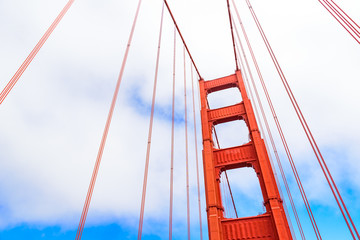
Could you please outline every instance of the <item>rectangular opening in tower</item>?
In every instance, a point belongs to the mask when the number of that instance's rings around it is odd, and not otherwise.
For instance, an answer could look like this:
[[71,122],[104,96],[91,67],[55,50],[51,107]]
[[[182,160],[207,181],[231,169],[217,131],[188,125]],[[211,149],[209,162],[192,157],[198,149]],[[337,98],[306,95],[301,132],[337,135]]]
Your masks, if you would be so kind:
[[[258,178],[253,168],[247,167],[243,168],[239,168],[226,171],[226,176],[224,171],[223,173],[222,171],[220,179],[221,183],[220,185],[225,218],[236,218],[235,209],[239,218],[246,217],[250,217],[260,215],[266,212],[263,202],[263,197],[260,186]],[[233,204],[232,198],[235,202]]]
[[248,143],[250,140],[249,131],[247,126],[244,120],[237,120],[229,122],[228,122],[216,125],[214,130],[213,131],[213,136],[215,148],[218,148],[217,141],[219,142],[220,148],[226,148],[238,146]]
[[208,94],[207,98],[210,108],[211,109],[215,109],[224,107],[237,104],[238,103],[242,102],[242,99],[241,94],[238,88],[236,87],[232,87],[234,88],[223,89],[225,90],[213,92],[209,94]]

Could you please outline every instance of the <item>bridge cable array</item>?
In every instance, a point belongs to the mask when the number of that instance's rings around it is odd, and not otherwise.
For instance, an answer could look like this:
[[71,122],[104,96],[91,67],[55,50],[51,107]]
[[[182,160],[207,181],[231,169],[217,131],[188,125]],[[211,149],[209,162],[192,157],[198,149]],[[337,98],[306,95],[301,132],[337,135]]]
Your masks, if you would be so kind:
[[[315,233],[317,237],[317,239],[321,239],[321,236],[317,227],[316,221],[314,217],[300,178],[291,153],[284,135],[279,121],[276,114],[275,109],[273,105],[262,76],[260,69],[253,51],[245,29],[239,13],[235,4],[234,0],[232,2],[239,22],[255,67],[262,86],[265,93],[266,97],[268,103],[275,122],[285,150],[288,159],[303,200],[310,219]],[[256,98],[259,104],[260,108],[264,121],[277,161],[284,183],[286,189],[289,189],[287,181],[285,175],[281,169],[283,169],[280,160],[270,129],[268,122],[266,118],[264,110],[262,106],[258,92],[257,92],[255,83],[246,57],[244,57],[249,73],[250,78],[255,92]],[[299,230],[304,240],[304,238],[300,221],[298,217],[295,205],[292,203],[292,207]],[[287,193],[290,200],[290,203],[293,202],[290,190]],[[243,46],[241,51],[245,52],[244,51]],[[242,44],[239,45],[242,46]]]
[[151,111],[149,127],[147,146],[146,155],[145,166],[144,175],[141,205],[139,222],[138,235],[138,240],[141,240],[142,236],[143,221],[144,215],[145,203],[146,197],[147,181],[148,177],[149,163],[152,136],[153,124],[154,115],[155,103],[157,86],[158,74],[159,64],[161,45],[162,31],[163,25],[164,9],[164,5],[163,3],[161,14],[160,30],[159,34],[158,47],[156,59],[155,75],[154,79],[153,90],[152,98]]
[[318,0],[321,4],[336,20],[355,40],[356,41],[360,44],[360,26],[340,7],[333,1],[331,0],[330,1],[326,0]]
[[186,75],[186,62],[185,47],[183,47],[183,53],[184,81],[184,104],[185,128],[185,149],[186,175],[186,183],[187,213],[187,232],[188,240],[190,240],[190,205],[189,186],[189,166],[188,141],[188,132],[187,121],[188,123],[187,116],[187,100]]
[[194,138],[195,157],[196,167],[196,173],[198,200],[199,221],[200,225],[200,238],[201,240],[203,239],[202,226],[201,207],[200,187],[200,176],[199,169],[198,150],[197,131],[196,123],[197,123],[196,119],[195,108],[195,102],[194,85],[193,66],[191,66],[191,84],[192,94],[193,112]]
[[120,86],[125,68],[132,40],[136,25],[137,20],[139,13],[142,0],[139,0],[136,11],[132,26],[129,37],[127,45],[123,59],[120,71],[115,89],[112,100],[105,127],[101,141],[97,156],[96,161],[90,183],[86,198],[80,220],[76,236],[76,240],[80,240],[82,235],[86,219],[94,188],[103,153],[105,145],[115,106]]
[[[305,239],[305,236],[298,215],[293,199],[283,168],[280,159],[276,146],[275,142],[273,138],[267,118],[261,101],[255,83],[245,52],[237,27],[234,25],[238,42],[242,52],[244,60],[246,64],[246,69],[244,64],[240,53],[239,52],[240,60],[240,65],[242,66],[243,72],[245,76],[245,80],[248,86],[249,91],[251,98],[255,104],[254,95],[249,83],[248,77],[246,71],[248,72],[251,80],[252,86],[254,90],[257,102],[259,106],[261,113],[262,118],[265,124],[266,129],[270,140],[273,151],[277,161],[278,165],[286,191],[290,201],[291,205],[297,224],[302,239]],[[265,132],[263,126],[262,121],[259,121],[260,129],[265,137]],[[261,119],[256,105],[254,105],[255,113],[258,119]],[[257,62],[254,55],[254,62],[257,67]],[[238,14],[239,21],[242,26],[242,23],[239,15]],[[244,28],[244,34],[247,38],[247,36]],[[249,49],[251,49],[251,45],[249,45]],[[267,146],[267,141],[265,141],[265,142]],[[260,75],[261,77],[261,72]]]
[[[155,71],[146,155],[138,233],[138,240],[141,240],[142,236],[150,155],[158,75],[164,15],[164,8],[166,7],[174,23],[174,41],[172,95],[172,118],[170,172],[170,196],[169,219],[169,239],[172,239],[173,209],[174,153],[175,96],[176,36],[178,32],[183,44],[185,124],[185,148],[187,207],[187,236],[190,240],[190,203],[188,127],[186,73],[186,52],[190,59],[192,100],[194,123],[194,138],[196,159],[197,189],[199,212],[200,236],[203,240],[201,212],[200,184],[197,141],[197,135],[195,109],[195,100],[193,75],[193,67],[197,71],[198,78],[202,78],[166,0],[164,0],[162,7]],[[300,122],[318,161],[325,177],[348,227],[353,239],[360,238],[359,234],[316,142],[273,51],[249,0],[245,0],[265,44]],[[280,159],[256,86],[235,22],[231,14],[230,4],[227,0],[227,5],[235,59],[236,69],[240,66],[244,73],[246,82],[252,99],[255,100],[251,88],[255,92],[256,99],[260,109],[262,118],[266,128],[291,205],[301,237],[304,240],[305,236],[301,224]],[[139,0],[119,74],[107,118],[91,179],[82,212],[75,240],[81,239],[99,169],[120,87],[139,13],[142,0]],[[307,211],[317,239],[322,239],[308,200],[279,121],[263,78],[234,0],[232,1],[235,11],[263,89],[278,131]],[[1,104],[44,44],[71,6],[74,0],[70,0],[66,5],[12,78],[0,94],[0,104]],[[359,43],[360,34],[359,27],[338,5],[331,0],[319,1],[354,38]],[[226,171],[224,172],[236,219],[238,215],[228,177]],[[215,127],[213,129],[218,147],[220,147]],[[245,68],[238,46],[239,45],[246,64]],[[250,76],[252,88],[249,83],[246,74],[246,69]],[[258,119],[261,119],[255,103],[254,107]],[[261,122],[259,120],[261,132],[266,136]],[[237,43],[234,34],[234,28],[237,36]],[[225,186],[223,188],[225,197]]]
[[347,208],[328,168],[326,163],[316,142],[311,131],[303,114],[297,102],[285,76],[267,39],[265,34],[255,13],[251,5],[249,0],[245,0],[248,6],[255,22],[271,57],[287,93],[297,115],[316,157],[327,181],[346,223],[354,240],[356,235],[359,240],[360,236]]

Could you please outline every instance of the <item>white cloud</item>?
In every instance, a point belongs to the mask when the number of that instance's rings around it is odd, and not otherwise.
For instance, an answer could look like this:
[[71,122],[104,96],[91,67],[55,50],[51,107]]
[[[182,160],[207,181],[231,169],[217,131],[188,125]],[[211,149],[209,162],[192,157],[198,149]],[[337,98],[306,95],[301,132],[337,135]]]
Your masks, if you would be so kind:
[[[114,1],[102,2],[77,0],[2,105],[0,111],[0,143],[1,209],[5,212],[0,219],[0,228],[24,222],[46,224],[58,224],[70,227],[76,226],[86,193],[116,79],[118,74],[137,1]],[[358,97],[360,50],[356,43],[316,1],[303,1],[297,4],[280,0],[252,2],[289,81],[329,165],[341,187],[359,187],[356,173],[360,171],[358,146],[360,139],[360,113],[357,107]],[[132,98],[136,95],[146,106],[150,105],[161,7],[161,1],[144,1],[119,96],[89,214],[89,223],[98,223],[97,217],[104,216],[119,218],[124,216],[133,218],[138,216],[147,138],[149,111],[141,112]],[[234,68],[226,7],[222,1],[170,1],[176,18],[200,71],[206,79],[232,74]],[[30,2],[16,0],[0,2],[0,34],[2,43],[0,47],[0,88],[4,87],[15,71],[66,2],[37,0]],[[146,217],[167,219],[170,134],[169,109],[171,101],[172,38],[173,30],[170,19],[166,14],[157,103],[167,116],[157,116],[155,120],[151,157]],[[239,4],[258,60],[296,161],[303,176],[311,200],[327,205],[329,201],[320,198],[328,191],[322,179],[294,114],[288,110],[290,105],[262,44],[243,5]],[[185,222],[185,175],[183,122],[176,127],[175,192],[175,217]],[[182,49],[179,42],[177,50],[177,115],[183,112],[183,88]],[[196,186],[192,131],[190,126],[189,140],[191,152],[191,184]],[[342,4],[355,18],[359,4],[348,0]],[[359,201],[359,194],[356,188],[347,201]],[[196,190],[192,190],[192,209],[196,209]],[[237,185],[240,191],[252,191]],[[192,103],[188,92],[189,109]],[[316,181],[316,188],[310,186]],[[193,212],[195,222],[197,211]]]

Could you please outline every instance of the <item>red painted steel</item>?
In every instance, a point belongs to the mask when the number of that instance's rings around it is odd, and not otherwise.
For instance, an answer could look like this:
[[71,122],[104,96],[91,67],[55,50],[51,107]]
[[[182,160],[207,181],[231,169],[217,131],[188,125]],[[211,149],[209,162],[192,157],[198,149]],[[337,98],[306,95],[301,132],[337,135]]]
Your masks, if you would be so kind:
[[[233,75],[209,81],[200,80],[201,115],[202,123],[203,149],[203,158],[205,185],[209,238],[211,240],[239,239],[279,239],[283,240],[292,239],[292,237],[272,168],[264,142],[260,134],[251,103],[247,95],[240,70]],[[229,219],[224,217],[224,209],[221,197],[220,184],[220,175],[222,171],[243,167],[253,167],[258,177],[264,201],[266,212],[260,215],[251,217]],[[250,142],[241,146],[223,149],[215,149],[212,135],[213,125],[235,120],[240,120],[245,121],[250,133]],[[239,104],[218,109],[210,110],[207,101],[207,95],[215,91],[223,90],[232,87],[237,87],[240,91],[243,101]]]

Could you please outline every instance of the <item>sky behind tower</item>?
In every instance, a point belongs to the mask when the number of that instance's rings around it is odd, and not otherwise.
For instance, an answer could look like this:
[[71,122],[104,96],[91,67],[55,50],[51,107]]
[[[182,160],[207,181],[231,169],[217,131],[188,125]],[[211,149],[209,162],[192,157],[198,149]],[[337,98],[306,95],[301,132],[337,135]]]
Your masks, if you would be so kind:
[[[115,1],[76,0],[73,5],[0,107],[0,239],[74,239],[104,126],[136,8],[137,1]],[[360,229],[360,129],[359,90],[360,70],[360,46],[332,17],[316,0],[291,1],[281,0],[252,0],[253,7],[303,111],[356,224]],[[162,0],[144,1],[142,5],[100,169],[82,239],[136,239],[137,232],[155,64]],[[324,239],[351,239],[344,222],[288,99],[278,76],[244,1],[236,2],[292,152],[321,233]],[[167,239],[168,232],[172,73],[173,41],[173,25],[166,11],[163,33],[147,196],[145,211],[143,239]],[[225,0],[170,0],[170,4],[186,42],[204,79],[209,80],[234,73],[235,66]],[[0,90],[4,87],[66,3],[66,0],[0,0]],[[178,37],[176,52],[176,96],[174,198],[174,239],[186,239],[186,204],[183,63],[183,47]],[[249,169],[228,172],[241,217],[263,212],[262,201],[255,173]],[[187,84],[189,125],[191,220],[191,239],[200,239],[197,199],[194,141],[192,116],[190,62],[187,57]],[[316,239],[283,150],[268,108],[266,108],[294,199],[308,239]],[[229,125],[218,129],[221,145],[243,144],[248,139],[232,135],[236,126]],[[210,106],[219,107],[239,101],[235,91],[229,91],[227,96],[215,95],[209,98]],[[356,22],[360,22],[360,3],[355,0],[343,0],[339,3]],[[207,237],[205,202],[201,168],[201,194],[204,237]],[[201,161],[201,125],[197,122],[199,155]],[[261,97],[265,101],[254,67],[252,68]],[[198,98],[196,92],[196,118],[200,119]],[[289,209],[295,227],[295,222]]]

